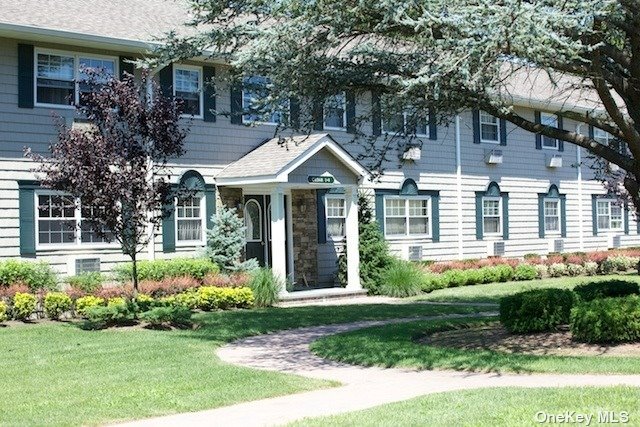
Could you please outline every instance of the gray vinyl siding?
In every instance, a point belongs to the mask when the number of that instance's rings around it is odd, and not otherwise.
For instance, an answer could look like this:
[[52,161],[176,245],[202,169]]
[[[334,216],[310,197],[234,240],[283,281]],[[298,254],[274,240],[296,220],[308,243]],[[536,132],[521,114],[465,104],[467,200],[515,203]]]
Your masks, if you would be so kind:
[[326,174],[330,174],[334,176],[336,182],[345,185],[357,185],[357,178],[354,173],[349,170],[340,160],[331,153],[328,149],[324,148],[317,153],[310,159],[305,162],[293,171],[289,176],[289,183],[297,183],[308,184],[308,176],[318,176]]

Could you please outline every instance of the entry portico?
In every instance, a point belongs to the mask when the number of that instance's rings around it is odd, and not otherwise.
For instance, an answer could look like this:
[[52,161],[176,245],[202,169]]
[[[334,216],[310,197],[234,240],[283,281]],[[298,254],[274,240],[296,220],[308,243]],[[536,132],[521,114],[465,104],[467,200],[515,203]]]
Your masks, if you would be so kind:
[[218,188],[240,189],[242,193],[241,204],[247,227],[247,257],[256,257],[264,265],[270,266],[276,275],[288,279],[291,283],[324,282],[328,275],[335,276],[335,262],[346,236],[347,264],[347,289],[356,290],[361,289],[359,276],[358,187],[368,172],[354,159],[328,134],[315,134],[270,139],[224,169],[216,178]]

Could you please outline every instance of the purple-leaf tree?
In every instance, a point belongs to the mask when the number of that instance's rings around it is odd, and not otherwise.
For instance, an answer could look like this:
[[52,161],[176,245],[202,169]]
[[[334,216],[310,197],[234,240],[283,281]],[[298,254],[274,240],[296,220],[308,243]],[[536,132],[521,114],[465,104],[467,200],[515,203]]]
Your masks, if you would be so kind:
[[136,256],[149,242],[153,232],[170,212],[176,192],[171,190],[168,160],[183,155],[187,129],[180,124],[181,101],[163,96],[159,88],[145,72],[137,84],[132,75],[125,75],[122,79],[106,78],[96,71],[84,71],[90,77],[84,84],[92,90],[82,93],[80,105],[76,106],[79,116],[87,120],[85,124],[69,127],[60,119],[57,141],[50,145],[50,156],[40,155],[27,150],[27,156],[40,163],[36,170],[43,187],[62,192],[74,198],[81,205],[82,221],[78,228],[92,233],[107,241],[117,241],[125,254],[131,258],[133,266],[132,280],[135,294],[138,288]]

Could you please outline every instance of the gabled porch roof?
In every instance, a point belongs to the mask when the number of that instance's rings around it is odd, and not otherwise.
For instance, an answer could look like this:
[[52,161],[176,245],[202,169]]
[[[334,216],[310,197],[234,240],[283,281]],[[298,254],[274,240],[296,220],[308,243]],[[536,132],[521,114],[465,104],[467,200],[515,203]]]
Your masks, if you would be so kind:
[[216,176],[217,185],[238,185],[280,183],[289,182],[289,174],[295,170],[321,150],[326,149],[332,154],[350,171],[360,180],[364,177],[369,175],[368,171],[338,144],[329,134],[319,134],[274,138],[265,142],[238,160],[230,164]]

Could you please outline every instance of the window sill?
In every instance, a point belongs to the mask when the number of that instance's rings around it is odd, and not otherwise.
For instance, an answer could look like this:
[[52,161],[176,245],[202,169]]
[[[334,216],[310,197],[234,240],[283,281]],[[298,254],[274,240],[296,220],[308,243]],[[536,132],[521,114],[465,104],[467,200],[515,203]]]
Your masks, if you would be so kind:
[[480,140],[481,143],[493,145],[499,145],[500,143],[500,141],[484,140]]
[[86,243],[81,245],[75,244],[63,244],[41,245],[36,245],[36,251],[43,251],[41,252],[50,251],[62,251],[66,250],[75,251],[100,250],[116,249],[120,249],[121,247],[118,243],[104,244],[90,244]]
[[74,110],[77,108],[73,105],[53,104],[39,103],[35,102],[37,103],[34,103],[34,108],[46,108],[53,109],[70,110]]
[[182,119],[202,120],[203,120],[204,116],[202,115],[196,115],[198,116],[186,114],[181,114],[180,117]]
[[395,235],[391,236],[385,235],[385,240],[392,241],[396,241],[401,242],[414,240],[419,239],[432,239],[432,235],[422,234],[416,234],[414,235]]
[[340,131],[345,131],[346,133],[346,127],[335,127],[323,126],[323,130]]
[[181,242],[176,241],[176,247],[188,247],[205,246],[207,242],[203,241],[179,241]]

